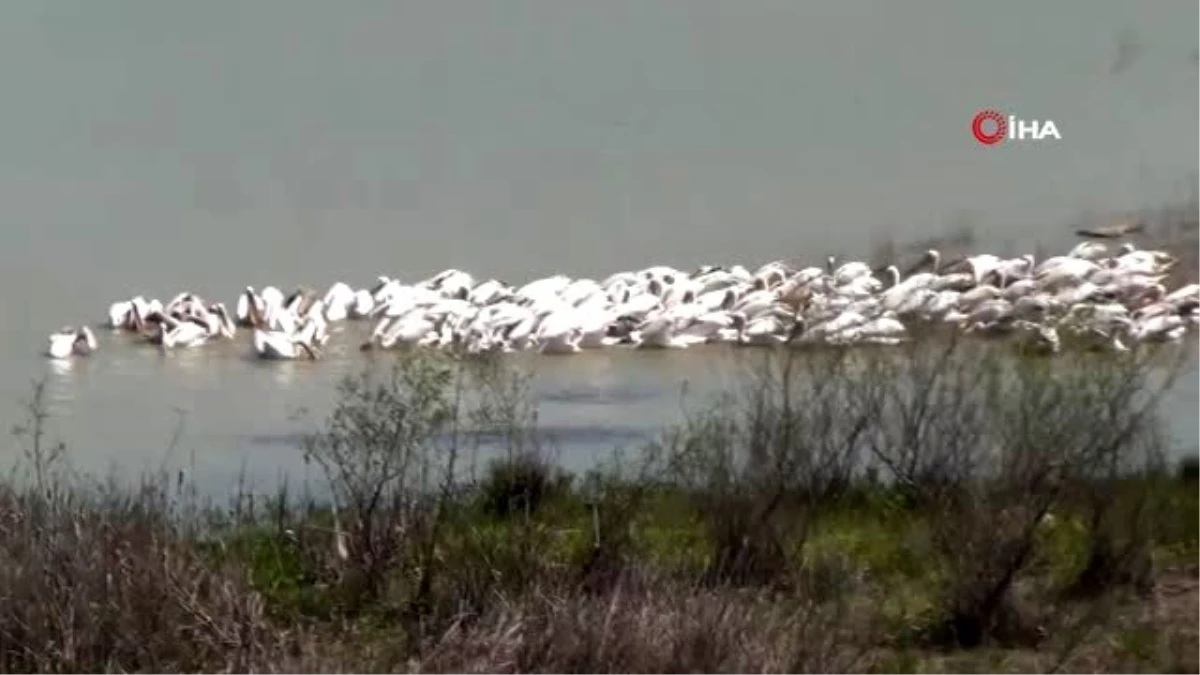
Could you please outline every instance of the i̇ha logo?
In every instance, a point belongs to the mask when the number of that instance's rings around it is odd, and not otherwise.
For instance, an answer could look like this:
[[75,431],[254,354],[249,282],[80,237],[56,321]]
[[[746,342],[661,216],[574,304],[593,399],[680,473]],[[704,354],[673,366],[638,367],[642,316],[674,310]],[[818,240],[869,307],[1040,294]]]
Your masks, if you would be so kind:
[[992,109],[984,109],[975,115],[971,124],[972,133],[978,142],[984,145],[996,145],[1005,140],[1016,141],[1034,140],[1039,141],[1049,139],[1061,140],[1061,134],[1052,120],[1029,120],[1019,119],[1012,115],[1006,115]]

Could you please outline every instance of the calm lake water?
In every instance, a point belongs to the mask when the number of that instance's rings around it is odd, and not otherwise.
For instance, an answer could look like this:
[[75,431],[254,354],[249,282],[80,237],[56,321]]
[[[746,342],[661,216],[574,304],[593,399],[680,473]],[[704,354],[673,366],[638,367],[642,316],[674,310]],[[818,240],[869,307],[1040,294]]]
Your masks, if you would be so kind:
[[[31,380],[48,374],[58,432],[84,467],[142,469],[184,461],[210,489],[223,490],[243,466],[260,485],[302,469],[291,440],[305,426],[288,418],[300,406],[324,411],[337,378],[362,364],[354,340],[334,338],[345,350],[318,364],[251,361],[247,340],[167,357],[102,334],[103,351],[63,369],[40,356],[47,333],[63,324],[102,321],[109,303],[139,293],[165,299],[185,288],[228,303],[245,284],[324,287],[337,279],[363,286],[383,272],[413,281],[450,266],[516,281],[555,272],[584,276],[655,264],[756,263],[784,256],[821,260],[831,253],[866,257],[874,239],[921,239],[967,223],[981,248],[1023,251],[1070,244],[1070,227],[1082,216],[1159,206],[1193,193],[1198,161],[1197,3],[1110,0],[986,3],[864,1],[794,2],[691,0],[352,2],[277,0],[203,2],[16,0],[0,4],[0,205],[0,420],[14,420]],[[679,384],[686,378],[702,390],[725,385],[712,351],[654,354],[619,351],[539,362],[542,419],[561,439],[567,464],[586,464],[593,453],[642,438],[679,415]],[[1063,140],[982,148],[969,133],[970,119],[983,107],[1056,123]],[[1191,373],[1169,401],[1181,447],[1195,451],[1198,385]],[[181,419],[183,432],[171,456],[163,456]]]

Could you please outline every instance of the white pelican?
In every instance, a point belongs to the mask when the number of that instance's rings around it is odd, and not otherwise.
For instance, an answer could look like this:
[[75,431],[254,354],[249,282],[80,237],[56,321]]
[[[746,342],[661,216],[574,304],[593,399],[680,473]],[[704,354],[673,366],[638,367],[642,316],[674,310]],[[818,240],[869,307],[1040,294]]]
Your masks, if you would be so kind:
[[676,334],[686,340],[695,340],[697,344],[705,342],[711,342],[720,340],[722,332],[735,326],[735,321],[730,313],[722,311],[708,312],[699,315],[684,319],[682,327],[677,324]]
[[582,348],[579,343],[583,336],[581,330],[577,328],[571,328],[561,332],[546,332],[538,338],[539,352],[549,354],[571,354],[579,352]]
[[1098,261],[1107,256],[1108,252],[1107,246],[1102,243],[1090,241],[1084,241],[1074,247],[1067,255],[1071,257],[1094,261]]
[[108,311],[109,323],[109,327],[113,329],[119,329],[124,328],[128,325],[133,308],[133,300],[122,301],[111,304]]
[[255,329],[253,335],[253,346],[256,354],[259,358],[271,360],[292,360],[301,358],[316,359],[317,353],[314,347],[306,341],[294,334],[282,331],[266,331],[259,329]]
[[1023,296],[1033,293],[1037,287],[1037,283],[1031,279],[1021,279],[1010,284],[1003,289],[1000,295],[1004,299],[1010,301],[1014,301]]
[[583,336],[583,331],[580,325],[578,313],[573,307],[560,306],[556,309],[549,309],[541,320],[537,330],[536,341],[542,353],[559,354],[576,353],[582,349],[579,343]]
[[472,304],[479,306],[486,306],[511,297],[511,289],[504,283],[495,279],[488,279],[472,289],[467,298]]
[[1187,327],[1184,319],[1176,314],[1154,316],[1135,322],[1130,333],[1130,339],[1139,342],[1171,342],[1180,340],[1186,332]]
[[348,284],[338,281],[333,284],[322,298],[326,321],[337,322],[345,320],[349,315],[349,309],[355,298],[355,292]]
[[350,318],[357,319],[362,319],[371,316],[375,306],[374,296],[366,289],[361,289],[355,292],[352,302],[348,306],[348,313]]
[[517,300],[532,302],[547,295],[558,296],[571,282],[570,278],[564,275],[557,275],[532,281],[519,288],[514,295]]
[[984,302],[998,298],[1002,296],[1002,291],[994,286],[988,285],[980,285],[970,290],[960,294],[957,308],[961,310],[966,311]]
[[1011,317],[1012,305],[1008,302],[1001,299],[989,299],[978,304],[969,311],[966,321],[972,324],[983,323],[990,323]]
[[809,328],[805,336],[811,340],[824,339],[863,324],[869,320],[867,316],[857,311],[848,310],[840,313],[833,318],[817,324]]
[[857,261],[854,261],[844,264],[833,271],[832,276],[836,284],[841,285],[846,285],[860,278],[869,277],[872,273],[870,266],[865,263]]
[[676,333],[676,320],[669,316],[663,316],[648,321],[638,329],[640,340],[638,347],[645,348],[681,349],[705,342],[705,338],[692,335],[681,335]]
[[984,278],[1001,267],[1002,263],[1001,259],[994,255],[988,254],[982,254],[966,257],[963,261],[970,269],[973,277],[976,283],[981,283]]
[[774,345],[786,343],[796,338],[803,332],[805,324],[803,320],[798,318],[793,319],[791,328],[786,333],[783,319],[773,314],[749,321],[743,313],[730,313],[729,317],[735,332],[734,338],[735,344],[748,346],[757,345]]
[[[403,316],[383,319],[373,333],[372,340],[377,339],[380,348],[389,349],[397,344],[411,344],[419,342],[437,329],[437,323],[425,314],[421,309],[418,308]],[[369,341],[363,345],[363,349],[370,349],[373,343]]]
[[1017,281],[1027,279],[1033,275],[1035,267],[1035,257],[1031,254],[1025,254],[1018,258],[999,261],[993,273],[1000,276],[997,286],[1006,287],[1010,281]]
[[1200,284],[1192,283],[1179,288],[1167,294],[1164,298],[1165,301],[1179,307],[1186,303],[1196,303],[1200,302]]
[[236,335],[236,325],[234,321],[223,303],[217,302],[211,308],[204,310],[199,318],[205,321],[210,338],[219,336],[231,339]]
[[48,356],[55,359],[65,359],[75,355],[85,355],[89,354],[97,349],[97,340],[89,327],[84,326],[78,329],[71,327],[64,327],[57,332],[49,336],[49,342],[47,352]]
[[1101,269],[1100,265],[1091,261],[1064,256],[1060,256],[1047,259],[1034,271],[1033,277],[1042,288],[1056,288],[1064,284],[1077,285],[1085,280],[1092,274]]
[[941,257],[939,252],[935,249],[929,249],[922,255],[918,261],[907,270],[908,274],[913,274],[919,270],[928,266],[931,273],[936,275],[941,273]]
[[1128,271],[1151,275],[1163,274],[1167,272],[1175,265],[1176,261],[1174,257],[1162,252],[1140,250],[1125,253],[1114,260],[1116,267]]
[[883,345],[896,344],[904,340],[907,331],[903,323],[892,316],[885,315],[878,318],[863,322],[834,332],[828,335],[826,339],[830,344],[852,344],[856,343],[879,344]]
[[177,347],[194,347],[202,345],[207,341],[209,334],[207,326],[192,319],[177,320],[168,316],[168,320],[159,323],[159,336],[158,343],[164,349],[169,349]]

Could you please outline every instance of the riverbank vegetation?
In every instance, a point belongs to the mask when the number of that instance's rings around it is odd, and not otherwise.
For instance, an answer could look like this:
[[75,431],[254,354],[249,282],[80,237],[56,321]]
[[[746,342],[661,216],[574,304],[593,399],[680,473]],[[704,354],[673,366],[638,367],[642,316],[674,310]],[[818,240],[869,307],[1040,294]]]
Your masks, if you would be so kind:
[[330,502],[282,489],[268,498],[246,494],[220,505],[198,500],[181,476],[150,475],[136,488],[75,474],[36,388],[15,438],[26,459],[0,486],[0,671],[359,671],[878,672],[1196,670],[1198,485],[1195,461],[1172,466],[1158,405],[1179,366],[1176,348],[1119,355],[1070,352],[1049,360],[1016,353],[1004,342],[921,340],[894,349],[740,350],[745,383],[714,400],[685,400],[686,418],[650,445],[605,457],[584,475],[560,470],[552,442],[539,429],[529,378],[500,359],[412,351],[343,382],[337,405],[301,449],[328,480]]

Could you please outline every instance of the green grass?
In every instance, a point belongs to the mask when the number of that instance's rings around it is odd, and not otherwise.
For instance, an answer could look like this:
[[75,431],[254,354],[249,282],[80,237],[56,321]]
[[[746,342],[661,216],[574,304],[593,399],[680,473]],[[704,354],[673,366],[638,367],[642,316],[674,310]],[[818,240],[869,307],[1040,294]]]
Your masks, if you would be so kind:
[[[452,506],[435,558],[450,577],[486,573],[487,579],[475,580],[490,590],[515,591],[552,578],[567,583],[580,574],[580,564],[594,544],[593,517],[586,498],[574,490],[562,490],[531,514],[517,513],[502,516],[476,499]],[[805,542],[798,543],[789,562],[795,572],[818,568],[832,561],[886,589],[878,611],[897,624],[932,612],[944,575],[928,546],[929,523],[924,513],[897,508],[885,493],[824,515]],[[329,578],[311,569],[300,549],[277,523],[244,524],[224,533],[218,543],[197,544],[216,562],[244,565],[252,587],[263,595],[272,616],[326,619],[337,614],[339,598]],[[698,583],[712,559],[713,546],[702,517],[685,494],[661,489],[654,492],[629,526],[632,541],[628,551],[638,566],[687,583]],[[1049,588],[1064,588],[1082,568],[1087,550],[1087,531],[1079,515],[1061,511],[1038,529],[1036,570]],[[1155,542],[1158,562],[1169,567],[1195,560],[1197,548],[1197,485],[1191,478],[1169,482],[1169,511],[1180,519],[1162,524],[1163,538]],[[309,513],[311,529],[328,527],[328,519]]]

